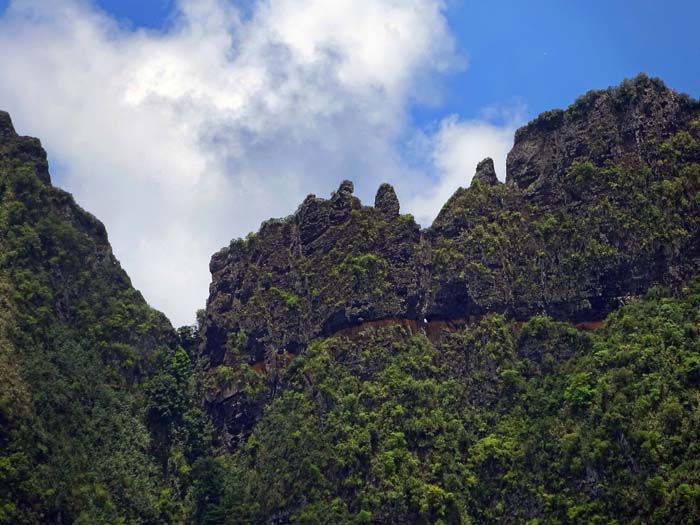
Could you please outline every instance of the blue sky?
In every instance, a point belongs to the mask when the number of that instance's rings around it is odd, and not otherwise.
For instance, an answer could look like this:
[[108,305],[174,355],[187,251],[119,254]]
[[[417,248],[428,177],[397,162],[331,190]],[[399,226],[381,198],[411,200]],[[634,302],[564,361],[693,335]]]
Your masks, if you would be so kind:
[[450,108],[456,110],[460,105],[460,99],[468,100],[469,110],[517,97],[524,98],[531,115],[556,107],[564,107],[587,90],[617,84],[623,79],[643,72],[663,78],[669,86],[697,97],[700,93],[700,69],[693,65],[700,63],[700,42],[697,36],[697,22],[700,18],[700,1],[609,0],[565,1],[540,0],[518,1],[493,0],[488,2],[472,1],[456,4],[449,19],[462,51],[472,58],[470,68],[450,83]]
[[116,255],[146,299],[180,325],[194,320],[195,309],[203,307],[209,282],[208,264],[211,254],[235,238],[256,230],[263,220],[292,213],[308,193],[327,197],[344,178],[354,180],[356,195],[369,204],[381,182],[394,184],[403,209],[427,226],[458,187],[468,185],[478,162],[490,155],[502,180],[515,129],[544,110],[566,106],[588,90],[614,85],[641,72],[662,78],[670,87],[700,97],[700,46],[694,32],[700,17],[700,1],[543,0],[91,0],[0,0],[0,109],[9,111],[19,133],[40,137],[48,153],[53,182],[73,193],[79,203],[105,222]]

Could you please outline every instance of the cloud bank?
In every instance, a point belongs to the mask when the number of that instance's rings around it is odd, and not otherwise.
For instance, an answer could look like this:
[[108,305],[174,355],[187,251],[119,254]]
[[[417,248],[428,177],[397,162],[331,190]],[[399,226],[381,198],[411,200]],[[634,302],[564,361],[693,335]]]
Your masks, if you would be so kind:
[[[79,203],[105,221],[116,255],[149,302],[169,315],[174,324],[192,323],[196,309],[204,306],[209,282],[208,263],[211,254],[234,238],[256,229],[262,220],[291,213],[308,192],[327,196],[343,178],[353,179],[362,200],[370,200],[381,181],[394,184],[406,210],[427,224],[458,185],[467,185],[477,162],[490,154],[504,177],[505,155],[512,141],[512,124],[492,125],[485,119],[467,122],[454,116],[444,119],[432,133],[417,129],[410,118],[410,107],[432,99],[444,74],[464,67],[449,31],[444,4],[436,0],[256,0],[242,10],[225,0],[180,0],[168,28],[160,31],[126,28],[85,0],[14,0],[0,21],[0,107],[11,112],[19,132],[42,137],[58,184],[74,193]],[[418,158],[408,161],[403,153],[409,143],[420,143]]]

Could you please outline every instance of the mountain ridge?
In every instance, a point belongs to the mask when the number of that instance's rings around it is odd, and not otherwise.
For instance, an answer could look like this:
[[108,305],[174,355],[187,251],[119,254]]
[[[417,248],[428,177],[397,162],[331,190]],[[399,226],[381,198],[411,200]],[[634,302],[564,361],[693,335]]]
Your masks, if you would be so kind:
[[568,109],[545,114],[518,132],[505,184],[497,181],[491,162],[481,162],[469,188],[458,189],[429,228],[421,229],[410,216],[401,216],[391,190],[383,184],[371,208],[352,196],[352,182],[344,181],[328,200],[309,196],[292,217],[264,222],[259,232],[232,244],[212,257],[212,284],[201,331],[206,406],[229,460],[221,470],[221,501],[210,508],[227,513],[229,523],[514,523],[561,525],[571,523],[687,523],[700,513],[696,441],[700,428],[696,414],[699,317],[697,283],[700,266],[700,126],[698,102],[665,88],[660,81],[641,76],[616,88],[588,93]]
[[589,92],[566,109],[544,113],[519,130],[507,163],[506,183],[499,182],[490,158],[480,162],[468,188],[457,189],[428,229],[402,213],[394,189],[382,183],[371,207],[361,204],[350,181],[343,181],[327,200],[310,194],[290,217],[265,221],[258,232],[232,242],[212,257],[210,295],[197,327],[173,328],[164,315],[150,308],[113,256],[104,225],[51,183],[46,155],[38,139],[17,136],[7,112],[0,115],[0,374],[0,523],[204,523],[525,523],[532,525],[575,523],[686,523],[700,512],[697,399],[700,386],[700,102],[666,88],[661,81],[641,75],[613,88]]
[[[390,185],[381,185],[373,207],[363,206],[354,195],[351,181],[344,181],[328,200],[311,195],[288,218],[266,221],[257,234],[234,241],[211,258],[212,281],[204,325],[202,354],[209,369],[237,363],[264,363],[271,370],[278,354],[297,354],[316,337],[326,337],[360,324],[394,318],[424,323],[468,319],[498,312],[521,322],[541,313],[574,323],[598,321],[657,284],[679,287],[700,265],[700,228],[697,197],[700,126],[700,103],[666,88],[661,81],[641,75],[615,88],[590,92],[566,109],[543,114],[519,130],[508,158],[506,183],[498,182],[489,159],[481,163],[470,187],[455,191],[431,226],[422,230],[409,215],[398,214],[399,204]],[[217,420],[235,422],[230,435],[240,435],[238,412],[224,410]]]

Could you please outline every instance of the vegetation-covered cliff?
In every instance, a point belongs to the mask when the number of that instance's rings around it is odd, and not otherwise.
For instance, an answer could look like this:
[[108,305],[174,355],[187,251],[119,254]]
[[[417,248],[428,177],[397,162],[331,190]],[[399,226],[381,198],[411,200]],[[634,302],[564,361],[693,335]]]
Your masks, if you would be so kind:
[[103,224],[76,205],[71,195],[51,186],[45,152],[37,139],[17,136],[7,113],[0,113],[0,337],[0,523],[17,524],[50,523],[164,523],[185,512],[182,501],[187,494],[181,479],[173,471],[193,461],[204,435],[204,417],[191,396],[192,360],[180,343],[193,349],[186,329],[177,334],[163,314],[152,310],[134,288],[112,253]]
[[615,88],[586,94],[564,111],[547,112],[517,132],[502,184],[489,158],[480,163],[469,188],[458,189],[429,228],[421,229],[410,215],[402,215],[393,187],[381,185],[373,206],[363,206],[346,180],[328,200],[310,195],[292,216],[264,223],[259,232],[235,241],[212,257],[210,296],[197,328],[173,329],[164,317],[147,306],[113,256],[101,224],[50,183],[46,157],[37,140],[16,136],[7,114],[0,113],[0,372],[0,523],[455,523],[600,524],[695,523],[700,511],[700,103],[642,75]]
[[506,184],[498,182],[490,158],[479,164],[470,188],[457,190],[430,228],[421,231],[410,215],[402,215],[392,188],[381,186],[374,207],[362,206],[346,180],[328,201],[310,195],[292,217],[266,222],[258,233],[234,242],[211,259],[213,280],[202,332],[205,398],[223,446],[234,452],[222,462],[222,498],[212,522],[397,523],[683,523],[699,511],[700,478],[694,474],[697,382],[693,377],[697,350],[697,279],[700,252],[700,104],[643,75],[612,89],[588,93],[566,110],[546,113],[518,131],[507,164]]
[[522,324],[491,313],[467,327],[425,334],[399,324],[361,329],[352,335],[317,339],[284,370],[286,388],[274,396],[247,439],[233,454],[220,456],[204,523],[372,523],[685,524],[694,522],[700,512],[699,440],[700,295],[697,285],[672,298],[656,288],[645,298],[614,312],[599,330],[590,333],[540,315]]

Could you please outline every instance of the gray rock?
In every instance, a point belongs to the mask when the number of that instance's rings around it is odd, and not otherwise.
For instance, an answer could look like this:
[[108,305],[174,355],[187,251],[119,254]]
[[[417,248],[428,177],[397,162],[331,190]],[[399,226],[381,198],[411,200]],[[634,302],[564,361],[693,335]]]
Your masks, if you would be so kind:
[[475,174],[472,180],[472,185],[477,182],[483,185],[492,186],[498,184],[498,181],[493,161],[490,157],[488,157],[478,163]]
[[687,124],[694,114],[693,100],[666,87],[662,81],[642,74],[633,79],[625,80],[621,85],[604,90],[591,91],[578,99],[568,109],[545,112],[516,132],[514,145],[507,158],[507,182],[525,190],[539,203],[560,204],[568,198],[563,188],[567,172],[579,160],[591,161],[597,167],[611,166],[623,160],[628,163],[633,161],[649,164],[655,161],[659,153],[658,148],[663,141]]
[[394,189],[390,184],[385,183],[380,185],[376,195],[374,207],[388,216],[399,216],[400,204]]
[[0,142],[4,141],[16,136],[16,135],[10,116],[7,112],[0,111]]

